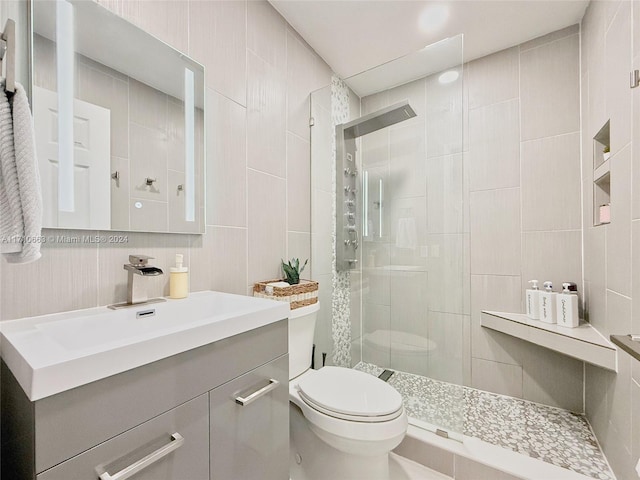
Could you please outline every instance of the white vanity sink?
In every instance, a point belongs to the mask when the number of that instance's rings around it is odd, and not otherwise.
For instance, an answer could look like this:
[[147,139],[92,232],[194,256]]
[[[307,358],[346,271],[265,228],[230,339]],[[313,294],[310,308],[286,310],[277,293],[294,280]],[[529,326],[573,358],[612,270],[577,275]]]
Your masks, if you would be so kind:
[[116,374],[287,318],[289,314],[289,304],[265,299],[208,291],[193,293],[186,299],[172,300],[117,310],[102,307],[8,321],[0,324],[2,357],[30,399],[34,401]]

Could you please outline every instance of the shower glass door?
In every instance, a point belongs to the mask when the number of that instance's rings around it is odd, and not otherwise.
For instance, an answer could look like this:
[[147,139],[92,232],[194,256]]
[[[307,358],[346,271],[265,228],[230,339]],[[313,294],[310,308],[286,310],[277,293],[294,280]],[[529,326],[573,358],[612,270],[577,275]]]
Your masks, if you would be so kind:
[[360,280],[351,284],[352,296],[360,297],[361,309],[352,309],[352,323],[361,325],[352,340],[360,344],[360,358],[352,358],[352,365],[378,375],[384,368],[395,372],[388,381],[400,391],[413,424],[432,430],[441,429],[454,439],[462,431],[465,371],[464,342],[468,342],[469,311],[466,278],[468,259],[468,228],[465,224],[463,192],[463,94],[462,35],[427,47],[416,54],[405,57],[350,78],[345,81],[360,98],[360,115],[364,116],[399,102],[407,100],[416,113],[415,117],[361,137],[359,149],[362,235],[358,270],[350,275]]

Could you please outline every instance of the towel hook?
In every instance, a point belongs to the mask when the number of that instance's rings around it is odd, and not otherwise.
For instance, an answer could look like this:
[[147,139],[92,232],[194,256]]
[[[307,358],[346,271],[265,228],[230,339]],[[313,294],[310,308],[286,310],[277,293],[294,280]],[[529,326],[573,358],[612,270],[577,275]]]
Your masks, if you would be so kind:
[[0,35],[0,74],[2,70],[2,65],[6,60],[5,75],[6,80],[5,85],[5,91],[12,93],[15,93],[15,22],[11,19],[7,19],[4,30]]

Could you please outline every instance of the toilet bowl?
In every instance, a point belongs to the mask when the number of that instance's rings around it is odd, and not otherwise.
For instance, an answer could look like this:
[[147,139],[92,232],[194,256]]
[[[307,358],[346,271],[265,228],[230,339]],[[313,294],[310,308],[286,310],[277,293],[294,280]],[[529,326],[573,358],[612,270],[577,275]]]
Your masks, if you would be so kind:
[[388,480],[388,453],[402,441],[406,433],[408,422],[400,394],[392,387],[383,381],[366,373],[346,368],[329,366],[316,370],[310,369],[313,335],[319,303],[291,311],[289,319],[290,391],[291,475],[293,480],[356,479]]

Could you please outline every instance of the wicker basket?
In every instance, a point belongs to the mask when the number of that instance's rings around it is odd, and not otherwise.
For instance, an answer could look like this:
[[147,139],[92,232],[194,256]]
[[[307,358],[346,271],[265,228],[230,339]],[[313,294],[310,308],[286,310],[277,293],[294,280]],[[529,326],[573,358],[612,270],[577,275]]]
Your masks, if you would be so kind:
[[253,293],[254,297],[267,298],[290,303],[290,309],[295,309],[317,303],[318,299],[318,282],[309,280],[300,280],[300,284],[291,285],[284,287],[269,285],[270,283],[281,282],[281,278],[267,281],[255,283],[253,289]]

